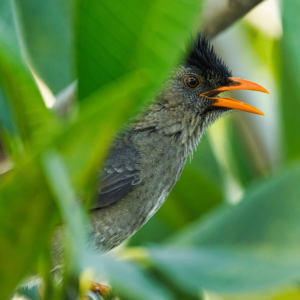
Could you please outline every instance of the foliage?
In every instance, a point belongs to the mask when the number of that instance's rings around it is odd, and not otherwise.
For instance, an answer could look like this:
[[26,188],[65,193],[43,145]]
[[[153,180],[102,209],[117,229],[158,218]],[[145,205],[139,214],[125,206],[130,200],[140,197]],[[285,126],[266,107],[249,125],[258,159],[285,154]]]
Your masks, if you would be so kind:
[[[300,187],[299,136],[297,108],[300,104],[297,82],[300,57],[297,37],[299,24],[297,16],[300,7],[296,0],[283,2],[282,18],[284,34],[281,40],[272,39],[266,40],[262,33],[244,24],[243,34],[249,38],[249,45],[257,51],[260,63],[270,70],[277,82],[280,107],[279,116],[268,110],[278,126],[276,133],[280,138],[280,149],[274,152],[258,134],[256,119],[234,116],[218,123],[202,140],[192,162],[188,163],[180,179],[162,208],[129,242],[129,247],[120,250],[118,255],[126,261],[116,260],[110,256],[100,256],[86,248],[85,222],[87,215],[84,205],[77,201],[78,194],[87,204],[93,192],[96,175],[111,139],[120,126],[141,108],[159,88],[167,75],[183,56],[183,47],[188,45],[189,35],[196,30],[202,6],[199,0],[184,0],[126,1],[108,1],[86,0],[39,1],[3,0],[0,4],[0,137],[6,158],[0,164],[0,168],[9,161],[14,167],[0,176],[0,283],[1,299],[8,299],[32,270],[37,270],[45,280],[44,299],[75,299],[85,294],[84,278],[89,277],[90,267],[110,283],[121,299],[198,299],[211,291],[226,299],[273,290],[282,290],[300,279],[299,239]],[[78,98],[64,120],[46,107],[36,80],[38,76],[54,95],[78,78]],[[66,223],[67,233],[65,258],[66,272],[62,286],[56,287],[49,276],[50,263],[49,250],[53,233],[60,222]],[[281,48],[273,52],[271,61],[263,52],[280,43]],[[38,299],[38,295],[24,288],[21,292],[33,299]],[[243,195],[237,204],[232,204],[239,190]],[[277,299],[291,299],[287,291]],[[278,159],[275,164],[271,157],[275,155]]]

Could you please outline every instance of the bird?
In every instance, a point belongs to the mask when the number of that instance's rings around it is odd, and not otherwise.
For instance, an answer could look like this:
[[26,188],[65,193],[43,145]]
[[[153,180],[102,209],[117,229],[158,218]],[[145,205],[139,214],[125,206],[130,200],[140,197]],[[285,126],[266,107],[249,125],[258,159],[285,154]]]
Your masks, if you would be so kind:
[[[147,107],[122,130],[114,139],[108,151],[107,157],[99,173],[97,191],[90,208],[91,233],[92,245],[103,253],[109,251],[122,243],[140,229],[158,210],[166,199],[179,178],[189,155],[191,156],[209,125],[225,114],[235,110],[264,115],[261,111],[250,105],[228,97],[220,97],[221,92],[236,90],[249,90],[269,93],[265,88],[248,80],[232,77],[232,72],[225,63],[217,54],[208,38],[199,33],[193,42],[186,56],[170,74],[157,94]],[[98,291],[102,288],[94,285],[92,290]]]

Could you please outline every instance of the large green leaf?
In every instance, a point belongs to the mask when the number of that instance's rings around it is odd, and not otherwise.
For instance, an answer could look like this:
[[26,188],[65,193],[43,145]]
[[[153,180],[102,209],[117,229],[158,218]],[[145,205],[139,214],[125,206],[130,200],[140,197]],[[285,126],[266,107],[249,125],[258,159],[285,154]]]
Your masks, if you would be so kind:
[[1,179],[0,192],[0,241],[1,245],[0,250],[0,287],[2,299],[7,299],[21,279],[28,274],[39,253],[49,239],[53,228],[53,219],[55,208],[42,173],[37,162],[30,160],[21,164],[14,170]]
[[129,0],[125,3],[121,1],[112,1],[81,0],[78,6],[78,12],[79,22],[77,27],[78,41],[78,61],[79,99],[82,99],[102,86],[123,75],[136,69],[144,69],[143,75],[147,80],[147,86],[141,95],[145,96],[146,90],[151,91],[160,84],[169,70],[179,58],[181,53],[182,42],[187,39],[191,27],[199,13],[199,1],[194,0],[184,1],[180,0],[172,1],[168,0],[142,1]]
[[[23,161],[19,160],[14,169],[1,177],[0,192],[0,241],[1,245],[0,254],[0,282],[1,298],[7,299],[21,279],[31,271],[32,266],[38,255],[50,239],[50,235],[53,228],[53,220],[55,208],[38,163],[33,158],[26,157]],[[21,143],[15,133],[10,141],[16,140],[14,151],[23,155],[27,149],[33,150],[45,137],[46,128],[50,119],[50,115],[45,106],[32,78],[22,60],[14,24],[10,1],[1,2],[0,37],[1,44],[0,55],[0,82],[2,94],[1,105],[5,103],[12,112],[13,117],[5,115],[1,110],[1,121],[16,119],[16,125],[12,122],[6,126],[17,127],[23,142]]]
[[[73,237],[79,232],[78,225],[84,227],[82,220],[78,217],[78,213],[74,214],[74,210],[68,208],[72,205],[71,200],[73,196],[68,175],[77,189],[93,186],[91,191],[95,191],[94,178],[96,177],[99,164],[104,156],[106,147],[114,131],[123,119],[125,106],[131,95],[145,83],[136,73],[124,79],[118,85],[118,89],[114,88],[100,91],[84,103],[81,115],[75,122],[70,124],[64,129],[56,133],[52,140],[51,147],[37,148],[38,154],[33,155],[39,160],[32,160],[26,164],[21,164],[8,177],[4,177],[0,190],[0,197],[6,201],[0,201],[3,226],[1,225],[0,239],[3,245],[1,259],[5,261],[0,269],[1,276],[11,281],[10,285],[3,278],[3,285],[8,284],[5,293],[10,293],[17,283],[28,271],[34,260],[29,256],[28,251],[34,257],[49,237],[47,230],[54,212],[53,208],[49,208],[51,197],[56,198],[60,212],[64,220],[68,225]],[[20,272],[15,272],[14,279],[12,270],[8,273],[9,266],[13,266],[11,260],[19,253],[19,257],[15,261],[20,264]],[[6,246],[6,241],[11,233],[15,240],[15,246],[14,251]],[[71,244],[75,255],[80,247],[75,245],[82,245],[76,237]],[[133,80],[137,83],[131,90],[126,83]],[[98,99],[102,97],[107,100],[98,105]],[[27,213],[31,221],[23,224]],[[27,232],[20,231],[21,236],[17,235],[22,225]],[[45,240],[40,238],[44,231],[45,229]],[[28,243],[24,245],[24,241],[28,234]],[[37,162],[42,162],[42,172]],[[118,109],[111,110],[111,104]],[[16,201],[17,210],[13,206]],[[63,170],[65,163],[67,171]],[[12,256],[7,256],[10,250]],[[63,156],[63,163],[59,154]],[[40,239],[37,246],[36,239]],[[42,219],[37,219],[36,214]],[[9,207],[1,206],[9,204]],[[46,224],[43,229],[42,223]],[[13,248],[13,243],[9,246]]]
[[197,249],[187,249],[175,247],[156,248],[151,250],[150,252],[156,268],[183,291],[188,294],[196,296],[203,288],[209,290],[231,295],[238,294],[255,293],[272,289],[278,289],[283,288],[299,280],[300,276],[300,261],[296,252],[292,253],[282,253],[279,251],[265,253],[247,249],[216,247],[204,247]]
[[256,291],[273,288],[279,288],[300,278],[300,217],[300,188],[299,184],[300,172],[300,163],[279,174],[258,184],[247,191],[242,201],[237,206],[220,208],[213,213],[187,227],[169,241],[173,246],[161,249],[154,249],[151,253],[158,269],[176,283],[181,282],[181,287],[193,294],[202,287],[218,291],[230,293]]
[[298,85],[299,87],[300,69],[300,57],[299,48],[300,44],[299,37],[300,23],[299,16],[300,4],[298,0],[283,1],[283,9],[282,18],[284,34],[282,40],[282,52],[281,56],[282,60],[282,74],[281,78],[282,82],[281,99],[281,104],[283,116],[283,126],[284,130],[283,135],[285,148],[288,159],[300,158],[300,134],[299,136],[300,121],[298,113],[300,109],[300,95]]
[[83,215],[77,202],[76,195],[71,183],[69,176],[64,165],[64,162],[58,153],[53,149],[49,149],[43,152],[41,163],[44,169],[46,179],[49,186],[49,190],[53,193],[53,198],[55,199],[63,220],[66,225],[66,239],[65,243],[69,252],[66,255],[66,261],[69,273],[71,273],[74,277],[79,275],[83,268],[82,259],[86,242],[87,242],[87,236],[85,230],[85,223]]
[[75,1],[67,0],[47,0],[43,1],[33,0],[24,1],[20,0],[15,0],[14,2],[17,13],[19,27],[23,46],[31,66],[43,81],[47,84],[55,95],[75,80],[75,58],[73,30],[74,28],[74,17]]
[[[60,164],[57,164],[56,156],[50,156],[46,144],[40,145],[34,144],[33,151],[34,156],[43,158],[43,167],[46,171],[46,175],[41,171],[35,159],[27,158],[30,162],[26,164],[20,161],[18,167],[11,174],[4,177],[0,191],[2,201],[1,218],[3,232],[1,232],[0,237],[3,246],[1,259],[6,261],[2,263],[1,275],[4,279],[0,281],[6,286],[2,295],[4,296],[11,292],[20,279],[28,272],[34,258],[44,243],[50,239],[47,229],[50,225],[54,210],[49,208],[52,194],[58,201],[60,211],[70,228],[74,229],[72,221],[81,224],[78,218],[71,219],[67,212],[67,200],[70,196],[70,191],[66,183],[66,176],[62,176]],[[51,148],[57,148],[62,155],[73,182],[77,188],[84,187],[89,183],[95,189],[93,180],[88,180],[95,177],[106,148],[112,134],[124,119],[124,111],[126,111],[126,104],[134,93],[145,84],[138,73],[131,73],[128,78],[122,78],[122,82],[117,83],[118,89],[113,84],[110,89],[102,90],[86,101],[77,120],[68,124],[63,128],[55,130],[54,134],[45,136]],[[29,140],[35,140],[36,131],[45,133],[44,129],[52,126],[53,120],[41,101],[30,76],[24,68],[20,60],[12,61],[7,50],[3,56],[5,64],[1,66],[5,72],[1,74],[7,81],[5,86],[15,98],[13,100],[23,105],[18,111],[18,115],[25,127]],[[15,241],[14,251],[6,245],[6,241],[11,233]],[[18,87],[15,92],[13,86],[20,87],[26,85],[23,95],[18,93]],[[20,266],[19,272],[13,271],[16,267],[12,265],[15,260]],[[15,202],[19,210],[17,211],[12,207]],[[132,81],[136,82],[134,86],[127,84]],[[23,215],[29,215],[30,223]],[[100,104],[98,99],[105,99]],[[23,244],[27,237],[27,245]],[[8,202],[10,207],[4,207]],[[17,260],[14,256],[19,253]],[[24,231],[18,229],[23,226]],[[6,178],[11,178],[8,183]],[[63,188],[58,184],[64,184]],[[13,76],[15,73],[20,76]],[[17,99],[17,95],[22,98]],[[18,175],[17,171],[23,175]],[[21,235],[17,235],[19,230]],[[13,247],[13,243],[8,246]],[[36,213],[41,219],[37,218]],[[42,234],[45,238],[41,239]],[[42,226],[43,222],[47,224]],[[111,109],[112,105],[115,109]],[[11,256],[7,255],[11,252]]]
[[[246,191],[244,196],[241,202],[235,206],[222,209],[209,216],[195,224],[184,233],[180,233],[176,239],[179,244],[201,245],[238,245],[245,246],[252,245],[280,247],[284,249],[288,247],[300,249],[300,240],[297,238],[300,231],[298,214],[300,213],[300,187],[298,183],[300,172],[300,165],[298,164],[285,171],[267,180],[263,181]],[[214,232],[218,234],[210,234]]]

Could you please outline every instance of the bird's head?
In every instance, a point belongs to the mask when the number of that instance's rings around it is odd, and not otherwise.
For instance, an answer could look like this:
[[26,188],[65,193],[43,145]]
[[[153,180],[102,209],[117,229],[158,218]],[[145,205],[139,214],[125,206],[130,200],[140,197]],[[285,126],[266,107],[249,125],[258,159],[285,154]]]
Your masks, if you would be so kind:
[[247,80],[232,77],[231,71],[216,53],[207,38],[203,37],[199,33],[185,61],[172,73],[161,92],[157,97],[157,100],[151,110],[150,114],[146,117],[150,122],[148,126],[169,135],[173,135],[177,137],[181,136],[183,142],[187,141],[191,135],[195,144],[207,127],[223,114],[231,110],[239,110],[260,115],[264,115],[261,111],[250,105],[231,98],[218,96],[223,92],[235,90],[249,90],[269,93],[266,89],[257,84]]

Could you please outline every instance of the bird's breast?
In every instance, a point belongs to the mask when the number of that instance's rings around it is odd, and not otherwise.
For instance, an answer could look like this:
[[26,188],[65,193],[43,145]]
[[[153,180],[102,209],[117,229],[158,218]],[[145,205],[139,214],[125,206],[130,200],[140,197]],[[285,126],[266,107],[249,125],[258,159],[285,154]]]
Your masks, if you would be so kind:
[[140,158],[138,163],[139,175],[141,182],[120,200],[113,204],[103,208],[95,212],[93,218],[93,228],[96,243],[102,250],[107,251],[118,245],[132,235],[153,216],[165,201],[176,182],[180,176],[186,160],[186,156],[179,147],[170,140],[170,138],[165,136],[152,136],[150,135],[146,138],[139,136],[134,137],[133,142],[134,147],[140,153]]
[[150,205],[150,209],[145,217],[145,222],[147,222],[158,210],[164,202],[168,196],[169,194],[170,193],[166,190],[163,190],[163,191],[159,197],[158,196],[157,201],[153,201],[152,206],[152,208]]

